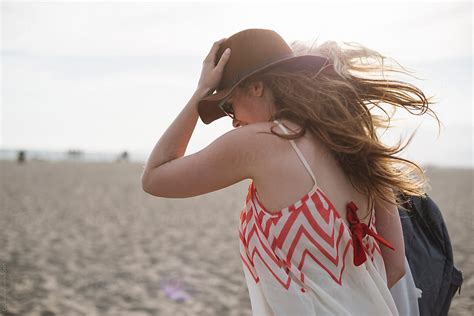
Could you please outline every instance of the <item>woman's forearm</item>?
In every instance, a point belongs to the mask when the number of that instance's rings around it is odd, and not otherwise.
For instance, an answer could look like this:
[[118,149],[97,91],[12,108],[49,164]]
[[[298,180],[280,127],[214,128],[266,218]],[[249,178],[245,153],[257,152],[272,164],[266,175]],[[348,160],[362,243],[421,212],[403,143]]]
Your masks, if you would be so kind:
[[197,110],[197,104],[209,91],[208,89],[198,88],[193,94],[189,101],[172,123],[167,129],[157,142],[152,151],[147,161],[143,175],[144,175],[149,171],[167,162],[184,156],[188,144],[193,132],[199,116]]

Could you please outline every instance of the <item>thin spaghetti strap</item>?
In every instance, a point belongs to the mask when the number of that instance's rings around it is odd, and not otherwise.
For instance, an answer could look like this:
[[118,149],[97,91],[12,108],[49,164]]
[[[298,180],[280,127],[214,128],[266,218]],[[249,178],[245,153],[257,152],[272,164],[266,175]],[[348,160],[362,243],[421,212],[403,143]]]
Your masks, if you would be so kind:
[[[308,163],[304,156],[298,147],[293,139],[289,139],[290,142],[300,159],[303,163],[305,167],[310,174],[315,184],[315,186],[317,186],[317,182],[314,174]],[[278,124],[281,127],[285,134],[289,134],[288,130],[284,127],[285,126],[278,121],[279,120],[274,120],[273,122]]]

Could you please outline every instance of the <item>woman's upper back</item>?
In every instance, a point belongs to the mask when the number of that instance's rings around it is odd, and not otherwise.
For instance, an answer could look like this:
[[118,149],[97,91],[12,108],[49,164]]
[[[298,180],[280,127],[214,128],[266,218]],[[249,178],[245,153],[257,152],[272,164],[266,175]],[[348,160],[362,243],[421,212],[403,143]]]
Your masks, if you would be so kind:
[[[348,226],[346,215],[346,204],[352,200],[358,207],[357,213],[361,222],[368,225],[370,219],[367,197],[360,193],[353,187],[335,159],[326,148],[308,129],[304,136],[293,140],[297,148],[293,147],[289,140],[275,136],[267,142],[265,150],[266,157],[262,167],[257,170],[253,180],[259,199],[268,211],[272,213],[291,205],[310,191],[315,184],[310,172],[314,173],[316,184],[325,194],[344,220]],[[293,122],[283,119],[277,120],[289,128],[288,132],[292,134],[291,130],[298,132],[300,128]],[[274,132],[285,134],[282,129],[274,123]],[[309,168],[305,168],[304,161],[306,161]],[[297,150],[301,153],[299,158]]]

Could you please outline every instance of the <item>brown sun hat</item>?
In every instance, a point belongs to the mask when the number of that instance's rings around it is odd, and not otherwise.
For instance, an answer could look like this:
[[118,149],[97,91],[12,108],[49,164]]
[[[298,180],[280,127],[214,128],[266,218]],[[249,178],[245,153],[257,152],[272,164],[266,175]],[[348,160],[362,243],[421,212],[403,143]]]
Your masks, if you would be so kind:
[[198,102],[198,112],[201,119],[205,124],[209,124],[215,120],[227,115],[219,108],[220,103],[225,102],[237,85],[248,77],[272,66],[288,66],[292,68],[312,68],[320,69],[329,64],[329,58],[313,54],[296,55],[291,48],[279,34],[272,30],[264,29],[247,29],[234,34],[225,40],[220,46],[217,52],[215,66],[226,48],[231,48],[231,54],[224,68],[218,87]]

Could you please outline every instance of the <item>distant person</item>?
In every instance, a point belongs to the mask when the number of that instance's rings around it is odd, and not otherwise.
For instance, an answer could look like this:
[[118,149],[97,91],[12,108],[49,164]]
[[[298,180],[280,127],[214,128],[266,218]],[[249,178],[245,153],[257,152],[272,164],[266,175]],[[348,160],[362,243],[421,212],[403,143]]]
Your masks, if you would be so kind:
[[84,151],[75,149],[71,149],[67,151],[67,158],[73,160],[77,160],[82,158],[83,156],[83,152]]
[[24,163],[25,163],[26,159],[26,154],[24,150],[19,150],[17,153],[17,162],[21,164]]
[[[390,290],[400,280],[412,277],[406,262],[403,234],[397,207],[405,201],[398,200],[397,191],[424,197],[428,183],[424,171],[417,163],[395,156],[409,144],[389,146],[383,144],[376,133],[391,126],[386,107],[407,109],[411,113],[420,115],[430,111],[439,122],[437,116],[428,106],[430,102],[419,88],[401,81],[374,77],[382,71],[402,70],[384,67],[384,55],[360,45],[344,48],[332,41],[309,47],[297,41],[289,45],[272,29],[247,29],[215,42],[204,60],[200,80],[192,97],[156,144],[146,164],[142,177],[142,189],[153,196],[172,198],[194,197],[222,189],[247,179],[251,179],[240,215],[239,231],[240,255],[254,315],[399,315],[398,308]],[[231,118],[234,129],[217,138],[207,147],[191,155],[183,156],[198,118],[207,124],[226,116]],[[412,316],[418,314],[417,296],[413,294],[405,301]],[[410,293],[417,293],[410,278]]]
[[123,151],[119,156],[117,160],[117,162],[128,162],[129,160],[129,155],[127,151]]

